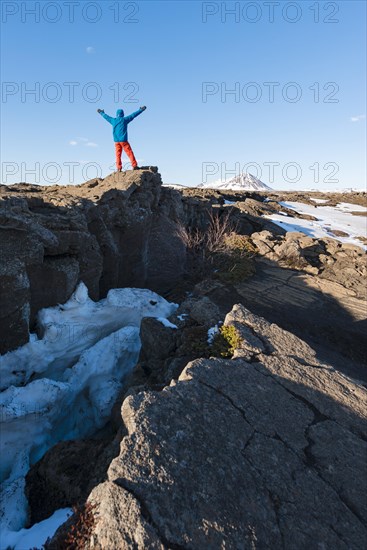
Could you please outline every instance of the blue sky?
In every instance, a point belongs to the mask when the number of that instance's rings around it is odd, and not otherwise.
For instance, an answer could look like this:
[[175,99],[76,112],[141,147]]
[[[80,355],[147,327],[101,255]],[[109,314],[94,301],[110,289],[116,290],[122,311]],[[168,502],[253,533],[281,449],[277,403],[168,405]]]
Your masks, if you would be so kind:
[[158,165],[165,182],[189,185],[226,178],[245,169],[275,188],[282,189],[364,187],[366,175],[366,82],[365,33],[366,5],[364,1],[326,2],[259,2],[142,1],[138,2],[109,1],[7,2],[2,1],[2,76],[1,131],[2,182],[79,183],[100,173],[104,176],[114,169],[114,150],[111,128],[95,111],[100,107],[112,116],[121,106],[128,114],[144,104],[148,109],[129,126],[129,140],[140,164]]

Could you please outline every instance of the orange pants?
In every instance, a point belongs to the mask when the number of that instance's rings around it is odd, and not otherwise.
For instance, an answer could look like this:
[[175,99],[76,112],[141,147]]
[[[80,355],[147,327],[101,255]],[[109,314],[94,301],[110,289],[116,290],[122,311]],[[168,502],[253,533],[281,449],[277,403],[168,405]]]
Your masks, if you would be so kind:
[[122,151],[124,150],[127,155],[128,156],[130,161],[133,168],[137,166],[137,162],[135,158],[134,154],[128,141],[125,142],[115,142],[116,164],[118,170],[122,169],[122,165],[121,160]]

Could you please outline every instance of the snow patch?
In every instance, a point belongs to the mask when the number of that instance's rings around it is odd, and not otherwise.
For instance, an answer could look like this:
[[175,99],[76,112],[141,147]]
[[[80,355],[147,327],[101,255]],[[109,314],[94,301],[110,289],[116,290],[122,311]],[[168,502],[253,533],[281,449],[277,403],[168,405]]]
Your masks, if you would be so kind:
[[314,202],[319,204],[323,204],[329,202],[329,200],[328,199],[324,199],[314,198],[310,197],[310,199]]
[[157,320],[163,325],[168,328],[176,329],[178,328],[177,325],[176,325],[172,323],[167,319],[162,317],[158,317]]
[[208,329],[207,334],[207,342],[210,346],[213,342],[215,337],[219,332],[219,328],[218,325],[215,325],[215,326]]
[[366,212],[367,214],[367,208],[363,206],[350,203],[349,203],[342,202],[337,204],[335,208],[344,212]]
[[28,529],[22,529],[16,532],[8,531],[2,531],[1,536],[0,550],[5,550],[10,547],[15,550],[26,550],[34,548],[42,549],[47,539],[53,537],[56,531],[72,514],[72,509],[68,508],[56,510],[53,515]]
[[184,314],[184,313],[179,315],[178,314],[177,319],[182,322],[184,321],[187,316],[188,318],[188,314]]
[[[296,202],[280,202],[279,204],[297,212],[311,215],[318,218],[317,220],[307,220],[300,218],[289,218],[286,223],[279,213],[264,216],[289,232],[295,231],[299,231],[314,238],[333,238],[344,243],[350,243],[360,247],[366,250],[367,247],[357,237],[367,237],[367,227],[366,218],[352,215],[349,211],[334,207],[323,206],[322,208],[315,208],[314,206]],[[333,230],[342,231],[348,234],[348,236],[343,237],[333,235]],[[357,205],[349,205],[348,208],[351,206],[355,207]]]

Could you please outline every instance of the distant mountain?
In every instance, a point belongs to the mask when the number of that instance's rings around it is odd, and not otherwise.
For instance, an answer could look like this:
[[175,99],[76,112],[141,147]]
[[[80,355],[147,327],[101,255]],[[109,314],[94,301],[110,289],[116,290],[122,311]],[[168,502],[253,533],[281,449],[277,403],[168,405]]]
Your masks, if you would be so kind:
[[254,176],[248,173],[243,173],[226,181],[219,180],[211,183],[203,184],[197,186],[203,188],[220,189],[226,190],[225,189],[249,191],[264,191],[271,190],[271,188]]

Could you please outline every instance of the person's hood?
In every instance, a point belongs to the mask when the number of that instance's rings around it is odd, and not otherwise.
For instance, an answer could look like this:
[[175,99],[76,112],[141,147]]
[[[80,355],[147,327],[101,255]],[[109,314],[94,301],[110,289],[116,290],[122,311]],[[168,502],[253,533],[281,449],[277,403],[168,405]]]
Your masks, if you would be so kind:
[[124,117],[124,110],[122,109],[118,109],[116,113],[116,117]]

